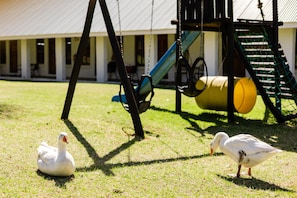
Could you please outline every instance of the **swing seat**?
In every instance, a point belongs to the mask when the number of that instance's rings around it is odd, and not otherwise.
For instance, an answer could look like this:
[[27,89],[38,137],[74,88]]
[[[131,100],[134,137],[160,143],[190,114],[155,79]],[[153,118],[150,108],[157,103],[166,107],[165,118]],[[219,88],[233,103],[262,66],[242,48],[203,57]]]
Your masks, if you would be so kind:
[[[139,103],[138,108],[140,114],[143,113],[148,109],[149,109],[150,105],[150,102],[144,101],[146,102],[143,102]],[[129,112],[130,114],[129,105],[127,104],[123,104],[125,110]]]
[[[138,104],[138,109],[139,113],[143,113],[149,109],[150,107],[151,102],[149,101],[139,101]],[[130,113],[129,105],[125,103],[121,104],[123,105],[124,109]]]
[[184,66],[185,67],[188,74],[189,74],[188,83],[187,85],[182,86],[178,86],[178,88],[179,92],[189,97],[195,97],[199,95],[205,90],[206,86],[206,85],[200,90],[201,89],[197,89],[195,85],[196,83],[199,79],[195,79],[194,72],[198,62],[203,61],[203,63],[207,74],[207,67],[203,58],[199,57],[195,60],[192,66],[190,66],[186,58],[182,56],[181,56],[178,61],[178,66],[180,67]]
[[189,97],[195,97],[201,94],[204,90],[203,88],[203,90],[199,90],[192,86],[190,87],[187,85],[183,86],[178,86],[178,88],[179,92],[180,92]]
[[[142,75],[141,78],[140,82],[138,83],[138,87],[136,91],[134,91],[134,95],[137,103],[139,113],[143,113],[149,109],[150,107],[151,101],[154,95],[152,80],[152,79],[150,75]],[[149,100],[145,100],[149,94],[144,96],[140,96],[140,91],[143,81],[147,78],[148,78],[151,85],[151,89],[150,96]],[[122,105],[126,111],[130,112],[130,109],[128,104],[127,103],[123,103],[122,98],[121,90],[122,84],[120,86],[120,90],[119,95],[120,101],[122,104]],[[131,78],[129,78],[131,82],[132,85],[132,83]]]

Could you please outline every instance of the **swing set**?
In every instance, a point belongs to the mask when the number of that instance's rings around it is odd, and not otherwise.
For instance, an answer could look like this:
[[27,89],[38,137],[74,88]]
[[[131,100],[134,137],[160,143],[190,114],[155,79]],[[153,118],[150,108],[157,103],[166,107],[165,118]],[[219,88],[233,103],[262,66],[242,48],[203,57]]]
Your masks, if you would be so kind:
[[[139,114],[146,111],[149,108],[151,100],[154,95],[151,76],[147,75],[143,75],[139,84],[140,85],[138,90],[135,90],[130,78],[127,73],[127,71],[123,59],[123,53],[122,40],[119,46],[113,26],[107,5],[105,0],[98,0],[101,8],[102,13],[105,23],[108,35],[115,58],[121,82],[120,91],[120,95],[123,86],[125,94],[125,105],[123,100],[123,107],[130,113],[134,126],[135,132],[135,136],[139,138],[144,138],[144,133],[142,125]],[[67,93],[62,114],[60,118],[64,120],[68,119],[69,114],[75,89],[78,78],[79,73],[82,63],[83,54],[86,48],[90,32],[92,21],[97,0],[90,0],[89,2],[88,9],[83,32],[81,38],[80,42],[78,47],[77,54],[71,75],[70,79]],[[143,96],[139,94],[140,92],[141,84],[147,80],[149,80],[151,84],[151,93],[150,100],[147,101],[145,100],[148,95]],[[152,15],[153,11],[154,0],[152,0]],[[119,10],[119,0],[117,0],[118,6],[118,12]],[[152,24],[152,18],[151,20],[151,26]],[[119,16],[119,21],[120,19],[120,13]]]

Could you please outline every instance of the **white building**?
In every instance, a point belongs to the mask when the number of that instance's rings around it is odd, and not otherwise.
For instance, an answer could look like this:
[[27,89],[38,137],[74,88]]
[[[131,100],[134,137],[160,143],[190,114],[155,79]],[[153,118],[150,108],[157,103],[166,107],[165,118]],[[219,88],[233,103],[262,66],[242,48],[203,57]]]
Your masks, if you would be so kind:
[[[57,0],[53,1],[47,0],[26,0],[20,1],[0,0],[0,79],[7,79],[12,78],[23,79],[42,78],[63,81],[70,77],[74,59],[84,26],[89,0]],[[176,12],[177,2],[173,0],[155,0],[152,7],[152,1],[134,0],[109,0],[107,3],[115,31],[118,36],[123,34],[123,41],[124,61],[127,66],[137,66],[138,77],[146,71],[145,67],[152,67],[175,40],[176,26],[171,25],[171,20],[176,19]],[[107,65],[112,56],[112,50],[110,45],[100,7],[97,2],[92,24],[89,44],[84,56],[79,79],[94,80],[105,83],[108,79]],[[279,2],[279,21],[285,22],[279,32],[279,39],[293,73],[297,70],[296,55],[297,4],[296,0],[284,0]],[[204,43],[204,53],[200,52],[200,39],[196,40],[189,50],[192,60],[203,53],[209,69],[209,75],[221,75],[221,35],[217,32],[205,32]],[[246,19],[261,19],[260,11],[257,7],[258,0],[234,0],[234,20],[239,18]],[[262,0],[266,20],[272,20],[272,13],[271,0]],[[175,74],[174,66],[163,81],[173,82]],[[38,63],[38,70],[33,69]]]

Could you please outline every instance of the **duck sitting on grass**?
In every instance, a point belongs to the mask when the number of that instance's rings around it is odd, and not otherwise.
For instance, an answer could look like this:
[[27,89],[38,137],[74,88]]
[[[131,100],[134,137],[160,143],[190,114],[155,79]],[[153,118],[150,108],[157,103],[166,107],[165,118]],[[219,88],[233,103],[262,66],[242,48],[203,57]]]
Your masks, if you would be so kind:
[[66,146],[68,143],[67,133],[65,132],[61,132],[58,138],[58,148],[50,146],[45,142],[42,142],[38,148],[38,157],[37,161],[38,169],[43,173],[53,176],[69,176],[74,174],[75,169],[75,165],[74,160],[71,154],[67,151],[66,150]]

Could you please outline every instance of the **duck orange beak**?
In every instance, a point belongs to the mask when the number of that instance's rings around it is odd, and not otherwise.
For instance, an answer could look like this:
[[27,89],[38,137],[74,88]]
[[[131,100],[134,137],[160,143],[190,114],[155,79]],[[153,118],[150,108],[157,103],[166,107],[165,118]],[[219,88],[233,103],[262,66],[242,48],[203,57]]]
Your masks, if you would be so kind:
[[213,149],[210,149],[210,155],[213,155],[214,152]]

